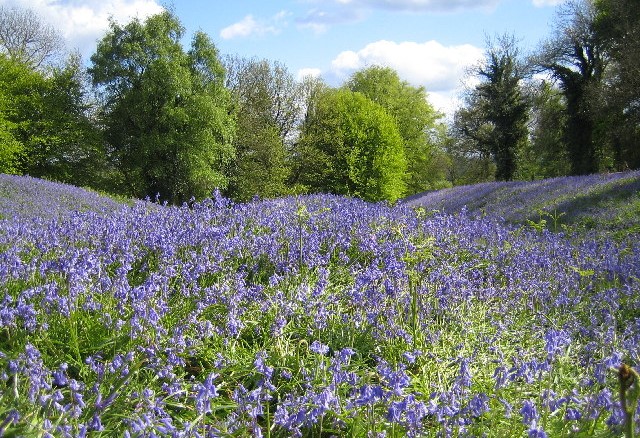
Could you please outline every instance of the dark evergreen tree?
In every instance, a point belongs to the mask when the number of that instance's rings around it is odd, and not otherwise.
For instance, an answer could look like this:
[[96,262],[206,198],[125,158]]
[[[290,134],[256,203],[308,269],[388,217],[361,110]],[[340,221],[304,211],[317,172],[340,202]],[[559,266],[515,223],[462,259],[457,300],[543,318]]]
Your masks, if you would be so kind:
[[526,142],[528,133],[527,124],[530,105],[520,83],[525,78],[525,70],[518,58],[518,51],[513,37],[503,36],[494,43],[490,42],[484,62],[473,71],[481,82],[467,96],[465,107],[457,112],[454,129],[458,136],[464,137],[471,141],[480,155],[489,154],[496,164],[495,179],[507,181],[513,179],[516,168],[516,159],[518,152]]
[[566,3],[561,11],[556,35],[545,44],[541,52],[534,61],[538,66],[552,74],[559,84],[565,98],[567,118],[564,133],[564,140],[571,165],[571,173],[578,175],[598,172],[600,168],[599,164],[601,139],[597,135],[598,124],[603,120],[598,94],[605,74],[606,56],[603,40],[596,31],[595,26],[596,11],[592,2],[588,0]]

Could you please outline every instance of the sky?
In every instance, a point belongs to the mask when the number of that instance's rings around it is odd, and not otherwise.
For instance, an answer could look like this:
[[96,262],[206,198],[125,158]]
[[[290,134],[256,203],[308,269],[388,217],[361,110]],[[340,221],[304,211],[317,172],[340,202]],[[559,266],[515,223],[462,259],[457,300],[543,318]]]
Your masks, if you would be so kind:
[[0,5],[29,8],[37,12],[44,21],[53,25],[64,36],[68,50],[78,49],[87,62],[96,47],[96,42],[107,32],[109,16],[122,25],[135,17],[142,20],[167,8],[172,9],[186,29],[186,45],[195,31],[204,31],[209,35],[222,55],[233,55],[281,62],[297,79],[308,75],[320,76],[332,86],[339,86],[355,71],[373,65],[383,65],[395,69],[402,79],[414,86],[424,86],[433,105],[450,116],[457,106],[470,67],[481,61],[487,38],[505,34],[514,35],[523,53],[535,50],[545,38],[549,37],[561,0],[191,0],[83,0],[0,0]]

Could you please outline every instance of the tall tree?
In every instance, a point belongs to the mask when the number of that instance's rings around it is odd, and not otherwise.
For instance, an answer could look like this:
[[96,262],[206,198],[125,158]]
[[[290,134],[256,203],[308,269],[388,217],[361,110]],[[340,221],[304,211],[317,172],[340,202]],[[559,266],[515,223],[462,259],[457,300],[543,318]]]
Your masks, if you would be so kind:
[[441,188],[445,181],[445,171],[442,167],[442,153],[441,148],[443,130],[438,121],[442,117],[429,102],[427,93],[424,87],[413,87],[407,82],[401,80],[396,71],[388,67],[372,66],[354,73],[346,85],[350,90],[362,93],[370,99],[383,107],[395,120],[403,140],[407,166],[406,182],[408,195],[427,190]]
[[240,200],[248,200],[253,196],[272,197],[288,193],[287,179],[290,173],[288,154],[294,133],[301,116],[302,107],[300,87],[286,67],[276,62],[235,57],[226,58],[227,78],[227,87],[231,90],[237,105],[237,134],[234,141],[236,156],[231,169],[229,193],[232,198]]
[[527,127],[528,113],[530,105],[522,89],[521,82],[525,77],[526,71],[519,59],[515,39],[510,36],[501,36],[494,42],[489,41],[485,59],[474,71],[480,82],[471,92],[467,98],[466,108],[461,109],[457,119],[459,132],[477,144],[478,151],[491,154],[496,166],[496,180],[513,180],[516,168],[516,159],[518,152],[526,143],[528,132]]
[[189,52],[185,52],[181,44],[184,30],[178,19],[168,11],[148,18],[144,23],[136,19],[123,27],[112,21],[107,35],[99,42],[96,53],[91,57],[92,65],[89,69],[94,85],[101,89],[103,97],[103,122],[111,156],[118,167],[122,169],[127,194],[140,197],[159,195],[170,202],[175,203],[208,196],[216,188],[225,188],[228,182],[226,169],[235,154],[232,143],[235,127],[230,94],[224,84],[225,71],[219,59],[217,50],[206,34],[199,32],[194,35]]
[[33,10],[0,5],[0,52],[5,54],[10,58],[27,64],[36,69],[60,53],[64,45],[62,38],[53,26],[46,24]]
[[496,168],[489,145],[491,144],[492,127],[486,122],[482,111],[483,107],[479,101],[478,95],[470,92],[466,97],[466,104],[455,112],[453,122],[449,128],[449,135],[450,139],[445,149],[452,162],[448,178],[453,185],[465,185],[495,180]]
[[97,128],[89,118],[85,82],[82,77],[83,70],[79,56],[71,56],[64,66],[50,69],[46,74],[23,62],[0,55],[0,99],[4,130],[3,138],[8,139],[3,148],[13,150],[11,162],[14,172],[81,185],[96,185],[98,171],[103,167],[102,150]]
[[566,121],[566,106],[562,93],[548,81],[544,80],[537,83],[532,83],[529,88],[530,100],[532,104],[530,120],[530,139],[519,154],[516,175],[518,179],[527,180],[550,178],[570,174],[570,165],[564,141],[564,129]]
[[617,166],[623,169],[629,167],[640,168],[640,99],[640,30],[640,0],[595,0],[596,12],[595,29],[607,51],[610,68],[601,94],[602,100],[606,102],[606,106],[608,117],[608,132]]
[[543,46],[535,61],[542,69],[549,71],[558,82],[565,98],[567,116],[564,136],[571,167],[572,174],[588,174],[599,171],[599,160],[598,139],[596,135],[600,114],[597,96],[605,74],[606,60],[605,47],[595,28],[596,11],[593,2],[587,0],[567,2],[561,9],[556,35]]
[[300,182],[308,186],[312,191],[329,192],[359,197],[369,201],[396,200],[405,194],[404,180],[406,169],[406,164],[402,139],[394,119],[383,108],[360,93],[342,89],[340,90],[329,90],[322,93],[313,107],[309,111],[302,130],[299,147]]
[[[4,55],[0,55],[0,173],[5,173],[10,174],[21,173],[21,169],[20,162],[23,157],[24,150],[24,146],[16,137],[16,132],[17,124],[13,116],[15,109],[13,103],[14,97],[8,88],[7,75],[9,72],[11,62]],[[11,81],[15,81],[16,77],[12,75]]]

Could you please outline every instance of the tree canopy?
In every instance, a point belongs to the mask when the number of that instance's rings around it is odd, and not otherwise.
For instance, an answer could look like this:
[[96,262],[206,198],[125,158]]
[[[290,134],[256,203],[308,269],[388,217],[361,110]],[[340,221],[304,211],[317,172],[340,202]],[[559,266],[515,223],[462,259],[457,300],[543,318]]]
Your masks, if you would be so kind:
[[346,85],[350,90],[361,93],[376,103],[382,106],[395,121],[402,139],[407,165],[405,180],[408,194],[412,194],[431,189],[438,188],[443,185],[445,176],[438,158],[441,153],[440,145],[441,139],[441,127],[438,121],[442,116],[429,102],[425,88],[411,86],[408,82],[401,80],[397,72],[389,67],[373,66],[354,73]]
[[300,182],[308,186],[314,191],[336,193],[359,197],[368,201],[396,200],[405,194],[404,175],[406,171],[406,163],[402,139],[395,121],[382,106],[367,98],[364,94],[344,89],[324,91],[318,98],[313,107],[309,108],[300,139]]
[[237,109],[237,134],[234,141],[236,156],[231,168],[230,183],[228,192],[233,199],[248,200],[254,196],[273,197],[291,192],[287,183],[290,173],[290,164],[288,154],[302,112],[301,89],[291,73],[280,63],[263,60],[228,57],[225,63],[228,72],[227,85],[232,92]]
[[499,180],[512,180],[515,174],[517,154],[527,140],[527,127],[529,104],[521,86],[525,73],[518,56],[518,52],[514,37],[502,36],[494,42],[489,42],[485,60],[474,70],[480,82],[471,92],[467,99],[467,108],[461,110],[458,120],[460,124],[459,133],[475,142],[479,150],[491,155],[496,165],[495,177]]
[[89,70],[95,86],[100,87],[103,97],[103,122],[105,126],[105,137],[116,165],[122,170],[127,194],[140,197],[157,195],[173,203],[209,196],[215,188],[225,188],[228,182],[226,169],[235,154],[232,143],[235,127],[230,94],[224,85],[224,69],[219,59],[217,50],[206,34],[199,32],[194,35],[190,50],[185,52],[181,44],[184,30],[178,19],[168,11],[148,18],[144,23],[136,19],[123,27],[111,21],[109,33],[99,42],[96,53],[91,57],[92,65]]
[[403,196],[449,186],[490,180],[530,179],[640,167],[640,51],[640,15],[631,13],[640,7],[639,0],[571,0],[561,5],[555,28],[532,56],[521,58],[514,35],[488,40],[484,60],[469,71],[475,85],[463,96],[463,103],[447,125],[431,104],[425,87],[408,84],[392,67],[372,66],[356,71],[342,85],[330,86],[317,76],[298,80],[279,62],[226,55],[223,62],[213,41],[200,31],[185,43],[185,29],[173,12],[167,11],[142,21],[137,19],[122,25],[112,20],[86,70],[80,56],[58,57],[63,43],[56,29],[47,25],[32,11],[0,5],[0,172],[24,174],[91,187],[135,197],[155,197],[176,204],[209,196],[217,188],[236,201],[306,192],[328,192],[357,196],[370,201],[395,200]]

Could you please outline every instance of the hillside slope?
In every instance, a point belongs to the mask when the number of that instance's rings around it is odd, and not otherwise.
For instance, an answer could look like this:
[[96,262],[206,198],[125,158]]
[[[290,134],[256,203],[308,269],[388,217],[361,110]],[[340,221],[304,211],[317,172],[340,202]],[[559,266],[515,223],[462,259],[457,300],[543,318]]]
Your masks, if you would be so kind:
[[16,217],[20,218],[33,217],[57,217],[75,212],[91,211],[98,212],[115,210],[122,207],[121,203],[107,196],[101,195],[95,192],[70,185],[48,181],[32,177],[0,174],[0,217]]
[[421,193],[404,199],[402,204],[451,213],[457,213],[465,209],[470,213],[504,218],[508,222],[521,223],[546,221],[547,225],[556,227],[562,224],[578,225],[587,228],[605,228],[609,230],[626,229],[640,230],[640,171],[565,177],[527,182],[494,182],[455,187],[432,192]]

